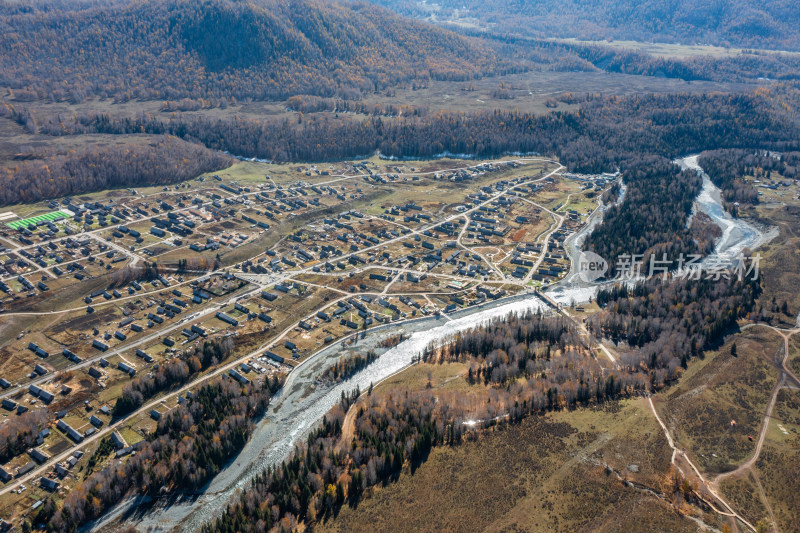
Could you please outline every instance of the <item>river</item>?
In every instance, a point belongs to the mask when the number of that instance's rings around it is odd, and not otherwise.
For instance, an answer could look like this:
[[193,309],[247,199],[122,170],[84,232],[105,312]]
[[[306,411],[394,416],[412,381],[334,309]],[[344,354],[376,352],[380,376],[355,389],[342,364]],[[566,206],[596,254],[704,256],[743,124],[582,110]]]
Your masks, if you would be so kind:
[[[253,476],[268,466],[278,464],[292,452],[295,443],[302,440],[340,398],[342,391],[349,392],[358,386],[362,391],[411,365],[413,357],[417,355],[432,341],[440,342],[457,332],[480,325],[509,314],[544,309],[541,300],[530,294],[459,311],[448,317],[431,317],[375,328],[355,344],[344,348],[339,342],[323,350],[290,372],[285,385],[275,398],[242,452],[197,495],[177,497],[168,502],[143,502],[139,499],[131,499],[118,506],[97,523],[89,525],[86,530],[100,530],[113,527],[113,522],[120,520],[142,531],[193,531],[222,511],[236,491],[245,489]],[[722,257],[733,257],[745,247],[754,248],[770,238],[771,233],[762,231],[746,221],[732,218],[722,207],[719,190],[698,166],[698,156],[689,156],[675,162],[683,167],[699,171],[703,177],[703,187],[694,207],[709,215],[724,231],[714,250]],[[365,351],[375,348],[382,339],[402,332],[411,334],[407,340],[381,354],[375,362],[349,380],[331,387],[318,387],[314,380],[346,351]],[[563,303],[588,301],[602,284],[584,282],[573,267],[565,279],[544,291],[553,299]],[[608,206],[599,205],[584,227],[564,241],[573,264],[587,235],[600,223]],[[625,189],[623,185],[617,203],[624,201]]]
[[602,199],[598,198],[599,205],[591,214],[582,228],[568,237],[564,242],[564,247],[570,259],[570,271],[563,279],[545,290],[548,296],[554,301],[566,305],[573,303],[584,303],[595,297],[600,287],[605,284],[614,282],[588,282],[581,278],[577,266],[582,247],[585,240],[602,221],[605,213],[609,208],[615,205],[621,205],[628,189],[619,177],[620,191],[617,199],[613,204],[603,205]]
[[776,236],[776,228],[770,228],[766,230],[759,229],[748,221],[732,217],[723,207],[721,190],[711,182],[710,178],[700,166],[698,155],[692,155],[675,161],[682,168],[695,171],[703,178],[703,187],[695,202],[694,212],[700,211],[709,216],[722,230],[722,236],[715,244],[714,253],[703,260],[707,261],[712,257],[726,263],[731,262],[738,257],[745,248],[754,249],[764,244]]
[[[358,386],[362,390],[410,366],[413,357],[419,355],[431,341],[440,341],[456,333],[514,313],[543,310],[545,306],[540,299],[528,294],[460,311],[447,317],[431,317],[373,329],[355,344],[344,348],[339,342],[323,350],[290,373],[282,390],[272,401],[267,413],[259,422],[254,433],[241,453],[203,489],[201,495],[176,498],[168,503],[147,504],[140,499],[131,499],[117,507],[99,522],[88,526],[86,530],[101,530],[119,518],[141,531],[193,531],[222,510],[236,490],[245,488],[253,476],[268,466],[278,464],[290,454],[296,442],[303,440],[328,410],[339,401],[342,392],[350,392]],[[376,347],[380,340],[401,332],[411,334],[408,339],[381,354],[378,359],[351,379],[331,387],[318,387],[314,379],[346,351],[365,352]]]
[[[673,161],[683,169],[696,171],[703,178],[703,185],[694,203],[692,216],[699,211],[707,214],[722,231],[722,235],[715,244],[714,251],[700,262],[701,267],[712,262],[719,264],[729,264],[739,257],[745,248],[753,250],[768,242],[777,235],[777,228],[760,228],[745,220],[735,218],[723,208],[721,191],[710,179],[700,166],[698,155],[691,155]],[[583,228],[566,239],[564,244],[571,261],[570,273],[561,281],[545,291],[552,300],[565,304],[585,302],[594,297],[603,285],[611,284],[616,281],[586,282],[581,278],[576,267],[583,243],[588,235],[602,222],[604,214],[610,206],[605,206],[601,204],[592,214]],[[626,189],[623,184],[619,197],[614,205],[620,205],[624,199]]]

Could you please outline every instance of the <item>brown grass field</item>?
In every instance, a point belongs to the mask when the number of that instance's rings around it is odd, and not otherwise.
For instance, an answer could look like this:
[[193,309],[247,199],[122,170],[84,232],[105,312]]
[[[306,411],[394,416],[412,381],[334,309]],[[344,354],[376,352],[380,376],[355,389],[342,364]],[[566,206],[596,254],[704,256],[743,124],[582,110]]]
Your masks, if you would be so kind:
[[779,394],[762,454],[756,465],[757,474],[773,511],[777,527],[782,531],[797,530],[797,510],[800,505],[800,478],[797,474],[800,469],[800,399],[797,392],[784,389]]
[[764,328],[752,328],[735,336],[738,357],[730,355],[731,339],[718,350],[706,353],[705,360],[693,362],[679,383],[656,397],[656,403],[674,437],[681,446],[685,447],[697,464],[709,472],[723,472],[732,469],[751,455],[756,444],[747,438],[758,435],[763,415],[772,390],[777,381],[778,373],[771,363],[775,355],[782,347],[782,337]]
[[[343,508],[337,517],[314,528],[322,532],[378,531],[697,531],[697,524],[679,512],[688,510],[682,500],[672,496],[673,485],[668,444],[644,400],[634,399],[588,408],[529,417],[517,425],[497,427],[471,437],[458,446],[435,448],[427,460],[413,473],[406,468],[396,483],[375,488],[354,507]],[[373,394],[385,394],[426,387],[467,392],[470,387],[464,379],[464,364],[433,365],[418,364],[382,383]],[[711,515],[697,517],[715,527],[721,527]]]
[[[370,531],[697,531],[697,525],[673,509],[671,497],[659,497],[643,489],[626,485],[602,465],[607,463],[625,478],[661,492],[670,488],[669,451],[665,441],[643,401],[634,400],[590,409],[530,417],[518,425],[489,432],[453,448],[437,448],[415,473],[404,472],[396,484],[377,488],[354,508],[344,508],[336,519],[320,525],[316,530],[325,532]],[[426,374],[425,364],[411,372],[419,382],[419,374]]]

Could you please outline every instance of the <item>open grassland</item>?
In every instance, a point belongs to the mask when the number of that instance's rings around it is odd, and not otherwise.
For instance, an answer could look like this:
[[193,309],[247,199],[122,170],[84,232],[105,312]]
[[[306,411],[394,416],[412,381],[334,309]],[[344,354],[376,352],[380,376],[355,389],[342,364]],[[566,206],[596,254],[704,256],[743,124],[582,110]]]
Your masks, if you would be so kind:
[[[697,464],[707,472],[723,472],[733,469],[753,453],[756,444],[747,437],[757,437],[771,392],[777,381],[778,373],[771,363],[782,349],[783,339],[765,328],[753,328],[731,337],[717,350],[706,352],[705,360],[693,362],[678,384],[656,398],[658,408],[679,446],[685,447]],[[731,355],[731,346],[735,340],[738,356]]]
[[[493,430],[452,448],[436,448],[414,474],[405,470],[396,484],[376,489],[353,508],[344,508],[335,519],[319,526],[319,531],[429,531],[434,524],[454,531],[697,531],[697,525],[676,511],[672,504],[672,496],[663,497],[663,492],[671,492],[669,459],[670,453],[662,433],[642,400],[631,400],[598,407],[531,417],[516,425]],[[419,365],[385,382],[378,390],[418,387],[430,379],[433,388],[453,386],[456,368],[424,365]],[[623,484],[618,476],[640,484],[638,488]]]
[[[536,203],[552,211],[558,210],[563,211],[576,208],[580,200],[581,195],[580,191],[581,186],[579,182],[564,180],[544,187],[543,190],[536,195]],[[571,201],[575,198],[575,204]]]
[[767,526],[767,530],[792,531],[796,530],[797,509],[800,504],[800,485],[796,474],[800,465],[800,398],[796,390],[784,389],[779,393],[769,425],[764,446],[754,469],[723,480],[719,487],[731,502],[751,523],[761,523]]
[[756,464],[756,469],[766,496],[772,508],[776,524],[780,531],[792,531],[797,529],[797,510],[800,506],[800,478],[797,474],[800,469],[800,396],[797,391],[785,389],[779,393],[778,399],[762,453]]
[[787,195],[780,203],[759,205],[756,209],[758,220],[778,227],[779,235],[765,247],[759,249],[762,259],[761,267],[763,292],[761,300],[763,306],[768,307],[773,300],[780,303],[787,302],[788,315],[781,313],[776,314],[776,319],[790,326],[796,325],[796,318],[800,312],[800,256],[800,204],[795,195]]
[[437,364],[439,365],[423,364],[415,365],[385,380],[378,388],[381,392],[391,393],[406,390],[418,390],[429,386],[436,389],[459,390],[468,390],[469,386],[464,378],[468,369],[466,364],[460,363]]
[[771,303],[774,297],[776,302],[787,302],[789,314],[780,313],[775,316],[788,327],[796,324],[796,318],[800,310],[800,291],[796,288],[800,287],[800,237],[785,237],[781,232],[780,241],[776,242],[765,251],[762,259],[764,271],[762,286],[764,290],[761,300],[765,306]]
[[[649,54],[657,57],[672,58],[687,58],[701,56],[706,56],[718,58],[735,57],[752,53],[752,49],[747,51],[741,48],[694,44],[666,43],[633,41],[625,40],[605,40],[591,41],[568,38],[566,39],[549,39],[556,42],[598,45],[606,46],[610,48],[632,50]],[[771,50],[756,50],[760,54],[778,54],[797,55],[797,52],[778,52]]]
[[737,511],[751,523],[756,524],[762,521],[769,522],[769,512],[763,501],[759,498],[758,485],[759,481],[752,472],[747,472],[741,475],[723,480],[719,485],[722,491]]
[[795,336],[791,337],[789,343],[789,357],[787,361],[787,365],[796,375],[800,375],[800,338],[799,340],[796,334]]

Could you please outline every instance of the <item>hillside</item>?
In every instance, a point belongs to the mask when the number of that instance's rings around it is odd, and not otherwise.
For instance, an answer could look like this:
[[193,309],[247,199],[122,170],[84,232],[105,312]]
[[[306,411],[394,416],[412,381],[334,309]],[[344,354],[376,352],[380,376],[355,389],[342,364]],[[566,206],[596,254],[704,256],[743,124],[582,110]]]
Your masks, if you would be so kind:
[[80,101],[89,96],[113,97],[118,100],[195,98],[218,99],[261,99],[301,94],[356,96],[415,79],[468,79],[503,68],[494,54],[478,42],[418,21],[411,21],[371,4],[351,3],[342,4],[312,0],[242,2],[229,0],[147,2],[129,0],[72,6],[67,2],[0,3],[0,86],[11,87],[17,100],[45,98]]
[[795,3],[788,0],[703,0],[699,1],[681,0],[600,0],[589,2],[578,0],[519,0],[512,2],[497,0],[438,0],[434,6],[407,0],[376,0],[376,2],[408,15],[467,26],[489,28],[496,33],[508,33],[539,37],[570,37],[593,40],[603,39],[632,40],[647,42],[669,42],[786,50],[800,50],[800,13]]

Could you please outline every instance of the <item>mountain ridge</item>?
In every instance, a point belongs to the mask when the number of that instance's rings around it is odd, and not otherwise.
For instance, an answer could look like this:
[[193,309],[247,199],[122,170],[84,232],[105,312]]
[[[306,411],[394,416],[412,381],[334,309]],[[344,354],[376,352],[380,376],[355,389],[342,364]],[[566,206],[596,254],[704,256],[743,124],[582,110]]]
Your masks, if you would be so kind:
[[692,44],[708,44],[731,47],[800,51],[800,12],[791,0],[644,0],[596,0],[589,2],[578,0],[516,0],[509,2],[498,0],[438,0],[435,5],[421,5],[411,0],[371,0],[407,16],[457,24],[470,28],[481,26],[493,32],[514,34],[532,37],[567,37],[588,40],[631,40],[635,41]]
[[479,41],[418,21],[406,19],[385,9],[368,3],[344,3],[310,0],[242,2],[235,0],[172,0],[156,3],[133,0],[65,8],[60,2],[35,3],[38,9],[6,4],[0,7],[0,56],[8,58],[0,68],[0,84],[13,89],[19,99],[81,100],[91,95],[121,99],[161,99],[189,97],[253,99],[282,98],[296,94],[356,95],[419,79],[468,79],[513,68]]

